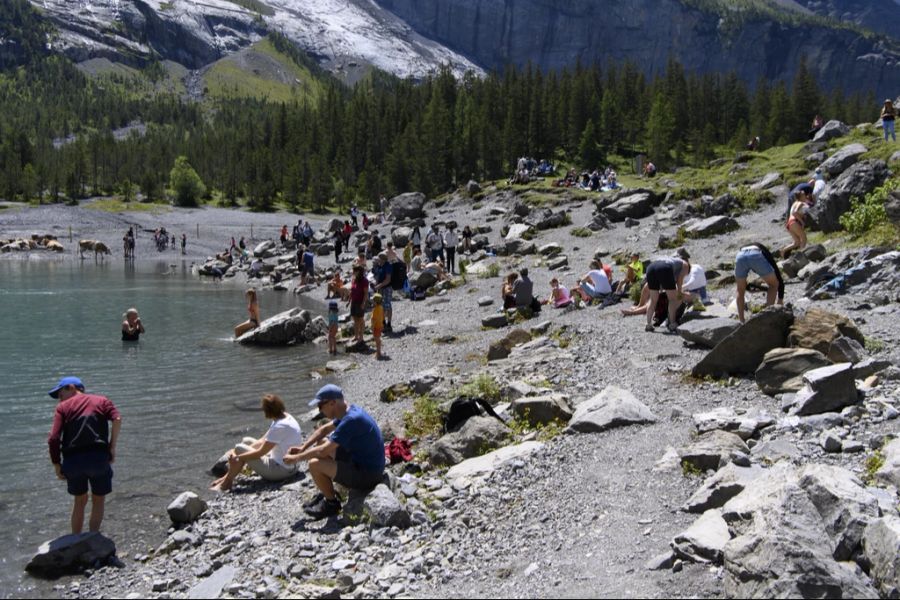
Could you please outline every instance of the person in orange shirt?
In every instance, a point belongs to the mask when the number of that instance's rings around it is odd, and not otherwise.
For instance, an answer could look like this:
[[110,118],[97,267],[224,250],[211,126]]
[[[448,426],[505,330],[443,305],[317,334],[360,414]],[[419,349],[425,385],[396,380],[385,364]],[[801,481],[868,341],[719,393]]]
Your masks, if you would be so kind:
[[384,317],[383,298],[381,294],[377,293],[373,297],[374,306],[371,315],[371,328],[373,335],[376,348],[376,359],[380,360],[385,356],[382,352],[382,334],[384,327]]

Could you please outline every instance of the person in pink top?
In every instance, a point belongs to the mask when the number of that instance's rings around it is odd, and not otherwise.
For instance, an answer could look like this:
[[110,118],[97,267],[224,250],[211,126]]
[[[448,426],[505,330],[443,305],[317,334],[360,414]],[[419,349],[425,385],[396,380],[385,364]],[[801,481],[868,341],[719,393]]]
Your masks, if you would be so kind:
[[565,308],[572,304],[573,300],[569,291],[565,286],[561,284],[557,278],[553,278],[550,283],[551,287],[551,297],[545,301],[545,305],[552,303],[555,308]]
[[116,448],[121,426],[121,416],[114,404],[104,396],[86,394],[83,383],[76,377],[64,377],[48,394],[59,401],[48,440],[50,457],[58,479],[67,481],[68,493],[74,497],[74,504],[71,516],[71,528],[74,535],[82,532],[89,489],[92,494],[92,505],[88,531],[99,532],[104,514],[105,498],[112,490],[113,473],[111,465],[115,460]]

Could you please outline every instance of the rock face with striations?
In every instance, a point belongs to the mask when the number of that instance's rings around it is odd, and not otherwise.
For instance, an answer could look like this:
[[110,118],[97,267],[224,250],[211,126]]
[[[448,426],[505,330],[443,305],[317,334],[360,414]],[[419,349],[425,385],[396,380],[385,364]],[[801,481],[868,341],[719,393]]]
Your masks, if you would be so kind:
[[841,230],[840,217],[851,209],[851,199],[857,197],[861,198],[883,184],[888,177],[888,166],[883,160],[867,160],[853,165],[827,186],[817,199],[816,204],[809,210],[810,224],[825,232],[834,232]]
[[770,307],[750,319],[723,340],[714,348],[693,369],[692,374],[699,377],[706,376],[719,377],[734,374],[753,374],[762,362],[766,353],[773,349],[785,346],[789,329],[794,321],[792,309],[785,307]]
[[[735,72],[743,81],[752,82],[764,76],[768,79],[792,80],[799,64],[795,57],[806,55],[806,65],[820,82],[842,83],[845,89],[870,89],[875,81],[879,98],[896,95],[900,70],[893,53],[875,40],[867,40],[850,31],[800,23],[795,25],[749,16],[739,28],[724,35],[719,12],[699,10],[677,0],[633,0],[626,2],[596,2],[592,0],[522,0],[512,3],[489,0],[378,0],[379,4],[405,20],[416,32],[437,41],[489,69],[531,63],[540,68],[557,70],[570,65],[576,56],[586,64],[609,57],[627,57],[649,73],[663,70],[668,59],[674,56],[688,71]],[[639,39],[665,40],[659,44],[638,44]],[[596,27],[597,22],[617,24],[613,27]],[[832,52],[832,48],[843,48],[844,52]]]

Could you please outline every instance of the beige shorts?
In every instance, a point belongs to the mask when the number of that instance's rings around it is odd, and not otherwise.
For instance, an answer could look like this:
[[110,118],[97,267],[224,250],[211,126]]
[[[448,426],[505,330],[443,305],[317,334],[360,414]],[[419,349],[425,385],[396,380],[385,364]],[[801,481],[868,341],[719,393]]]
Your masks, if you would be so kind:
[[[297,465],[287,466],[280,464],[267,455],[257,459],[246,461],[246,465],[257,474],[265,480],[275,482],[282,481],[291,477],[297,473]],[[242,443],[235,446],[235,451],[239,454],[249,452],[253,450],[252,445],[258,440],[248,437],[243,439]]]

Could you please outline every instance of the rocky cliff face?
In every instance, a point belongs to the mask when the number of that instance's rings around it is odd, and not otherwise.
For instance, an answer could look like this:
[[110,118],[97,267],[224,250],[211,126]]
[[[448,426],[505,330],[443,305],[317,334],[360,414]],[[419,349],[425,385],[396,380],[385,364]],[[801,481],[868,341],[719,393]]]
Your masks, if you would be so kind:
[[510,63],[522,65],[530,61],[542,67],[556,69],[581,61],[631,60],[650,72],[662,70],[670,55],[679,59],[687,69],[705,72],[734,70],[748,83],[760,77],[791,79],[803,54],[820,80],[830,87],[841,86],[846,90],[875,88],[878,94],[894,96],[900,88],[900,56],[882,41],[869,39],[849,31],[822,27],[797,27],[759,19],[734,28],[714,14],[689,8],[677,0],[607,0],[601,3],[590,0],[378,0],[379,4],[405,20],[414,30],[464,55],[487,68],[498,68]]
[[881,33],[900,39],[900,0],[799,0],[801,4],[816,14],[855,23],[872,30]]

